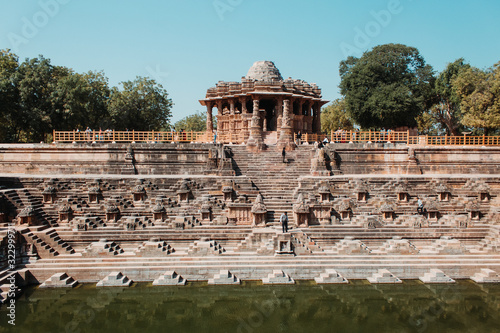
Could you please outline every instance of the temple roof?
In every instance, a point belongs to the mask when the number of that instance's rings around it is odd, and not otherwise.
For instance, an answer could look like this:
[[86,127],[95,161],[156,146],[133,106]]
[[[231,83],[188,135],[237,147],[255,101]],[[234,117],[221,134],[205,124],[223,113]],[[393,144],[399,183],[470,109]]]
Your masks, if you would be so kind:
[[279,71],[275,65],[272,61],[256,61],[249,70],[246,77],[248,79],[253,79],[259,81],[284,81]]

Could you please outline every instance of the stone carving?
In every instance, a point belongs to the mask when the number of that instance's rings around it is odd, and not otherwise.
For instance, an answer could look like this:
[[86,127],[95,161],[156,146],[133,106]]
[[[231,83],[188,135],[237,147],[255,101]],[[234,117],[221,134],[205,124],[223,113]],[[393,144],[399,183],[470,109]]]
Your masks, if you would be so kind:
[[[320,113],[321,106],[327,103],[321,97],[321,91],[316,84],[310,84],[302,80],[284,79],[274,64],[269,61],[257,61],[249,70],[247,76],[242,78],[241,82],[229,82],[219,81],[216,86],[208,89],[205,98],[199,102],[207,108],[207,131],[212,132],[212,107],[217,106],[217,125],[218,141],[225,143],[247,143],[247,147],[254,152],[265,148],[263,132],[277,132],[280,147],[286,147],[294,150],[293,133],[300,130],[304,133],[317,133],[321,132]],[[294,108],[299,108],[299,114],[293,115]]]
[[249,70],[246,76],[247,79],[251,79],[259,81],[282,81],[283,79],[278,69],[272,61],[256,61]]

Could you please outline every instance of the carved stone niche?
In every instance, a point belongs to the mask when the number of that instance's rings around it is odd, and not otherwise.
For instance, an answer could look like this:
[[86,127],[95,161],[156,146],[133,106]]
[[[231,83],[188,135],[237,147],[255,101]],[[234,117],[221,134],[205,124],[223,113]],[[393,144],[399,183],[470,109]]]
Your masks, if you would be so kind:
[[408,202],[409,200],[409,198],[408,189],[406,184],[400,184],[396,189],[397,200],[400,202]]
[[320,195],[320,202],[329,202],[330,200],[330,194],[331,194],[330,190],[326,185],[322,185],[318,190],[318,192]]
[[233,199],[233,187],[231,186],[223,186],[222,191],[224,199],[224,201],[232,201]]
[[101,195],[101,191],[99,187],[95,186],[89,188],[88,193],[89,202],[92,203],[99,203]]
[[43,202],[46,203],[54,203],[56,199],[56,190],[55,188],[51,186],[46,186],[42,193],[43,195]]
[[439,201],[446,202],[447,202],[450,200],[451,196],[449,189],[443,184],[439,184],[436,188],[435,190],[438,195],[438,197]]
[[368,197],[368,188],[363,184],[359,184],[356,188],[357,200],[360,202],[366,202]]
[[426,204],[427,218],[429,222],[438,222],[439,216],[439,210],[435,202],[433,201],[431,201]]
[[489,186],[483,183],[484,184],[480,184],[477,189],[478,197],[479,201],[482,202],[488,202],[490,199],[490,190]]
[[480,206],[479,205],[477,202],[470,202],[467,206],[466,210],[467,210],[469,217],[470,220],[473,221],[479,221],[481,218]]
[[19,225],[23,225],[25,224],[29,226],[33,226],[37,225],[38,222],[36,216],[36,212],[33,206],[30,205],[21,210],[21,211],[18,216],[18,221]]
[[263,202],[263,199],[261,194],[259,193],[256,198],[254,203],[251,209],[251,211],[253,215],[253,221],[252,226],[263,226],[263,228],[266,224],[266,219],[267,209]]
[[297,199],[296,204],[294,204],[293,209],[295,216],[296,224],[297,228],[303,225],[308,228],[310,221],[310,206],[306,203],[302,193],[300,193]]
[[339,207],[338,209],[338,213],[339,211],[341,221],[351,221],[353,215],[352,208],[351,208],[349,203],[347,202],[342,202]]
[[152,207],[153,219],[155,221],[159,221],[163,222],[166,216],[166,210],[161,201],[159,201]]
[[118,207],[117,206],[113,204],[108,204],[110,205],[106,206],[106,220],[109,222],[114,222],[116,223],[119,219],[120,215],[120,211]]
[[71,207],[67,202],[60,207],[58,211],[59,217],[59,221],[64,222],[68,222],[68,223],[72,220],[73,216],[73,211]]
[[387,222],[391,222],[394,221],[394,209],[390,204],[386,203],[380,208],[380,211],[382,215],[382,219]]
[[142,201],[144,200],[146,193],[146,191],[143,185],[137,185],[132,189],[133,199],[133,200],[137,202]]
[[185,202],[189,202],[191,191],[186,181],[184,181],[179,188],[176,193],[177,193],[179,201],[180,202],[184,201]]

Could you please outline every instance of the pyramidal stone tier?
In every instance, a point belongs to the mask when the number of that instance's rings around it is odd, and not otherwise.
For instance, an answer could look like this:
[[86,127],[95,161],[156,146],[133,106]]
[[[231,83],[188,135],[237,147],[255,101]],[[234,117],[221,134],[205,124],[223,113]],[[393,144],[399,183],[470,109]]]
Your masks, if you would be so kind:
[[296,282],[290,276],[281,270],[274,270],[272,274],[271,272],[267,277],[262,279],[263,284],[293,284]]
[[68,273],[57,273],[53,275],[39,286],[41,288],[72,288],[74,287],[79,283],[71,277],[66,274]]
[[481,271],[472,276],[471,279],[472,280],[477,283],[500,283],[500,277],[498,273],[493,270],[484,268]]
[[96,286],[99,287],[129,287],[134,282],[131,280],[126,276],[125,276],[120,272],[111,272],[110,274],[103,279],[98,282]]
[[186,285],[187,280],[174,271],[166,271],[165,273],[153,281],[153,285],[157,286],[166,285]]
[[431,269],[430,272],[424,274],[424,276],[418,278],[423,282],[426,283],[455,283],[455,280],[454,280],[448,276],[442,271],[438,269]]
[[220,270],[220,272],[219,273],[214,275],[214,277],[208,280],[208,284],[214,285],[217,284],[241,284],[241,282],[239,278],[238,278],[228,270]]
[[315,277],[314,280],[319,284],[332,284],[345,283],[349,283],[349,281],[338,273],[336,270],[332,269],[326,269],[325,273],[321,273],[319,277]]
[[370,277],[367,278],[368,281],[373,284],[382,283],[402,283],[402,281],[388,270],[386,269],[380,269]]

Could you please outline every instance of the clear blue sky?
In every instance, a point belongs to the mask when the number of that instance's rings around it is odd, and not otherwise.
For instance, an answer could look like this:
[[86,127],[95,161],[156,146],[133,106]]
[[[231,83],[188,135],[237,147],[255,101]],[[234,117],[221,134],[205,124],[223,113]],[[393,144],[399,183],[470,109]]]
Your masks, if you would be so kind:
[[220,80],[238,81],[246,74],[252,63],[258,60],[273,60],[284,78],[291,77],[317,83],[322,90],[324,99],[332,100],[339,97],[338,63],[349,55],[359,56],[374,46],[387,43],[401,43],[418,48],[428,64],[438,71],[459,57],[463,57],[474,66],[485,69],[500,61],[500,0],[467,1],[463,0],[310,0],[141,0],[0,0],[0,49],[12,48],[21,60],[41,55],[51,59],[53,64],[71,67],[76,71],[103,70],[113,86],[137,76],[149,76],[155,78],[166,88],[174,102],[173,123],[196,110],[205,111],[197,100],[204,98],[207,89]]

